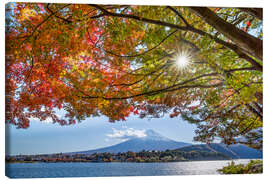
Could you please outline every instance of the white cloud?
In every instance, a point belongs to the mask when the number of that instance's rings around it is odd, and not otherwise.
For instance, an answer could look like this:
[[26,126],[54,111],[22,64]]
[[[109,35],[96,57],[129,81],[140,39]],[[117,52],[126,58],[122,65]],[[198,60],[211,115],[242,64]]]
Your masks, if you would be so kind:
[[105,135],[108,136],[106,137],[118,139],[125,140],[132,138],[140,138],[145,137],[148,135],[145,132],[145,130],[137,130],[132,128],[128,128],[124,130],[118,130],[113,128],[113,133]]

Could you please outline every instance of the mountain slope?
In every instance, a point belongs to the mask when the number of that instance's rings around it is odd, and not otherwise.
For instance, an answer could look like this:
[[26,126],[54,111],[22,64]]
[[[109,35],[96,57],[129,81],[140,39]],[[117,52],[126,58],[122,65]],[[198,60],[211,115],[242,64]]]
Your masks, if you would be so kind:
[[149,151],[150,150],[157,150],[161,151],[170,150],[184,151],[188,152],[195,151],[204,151],[214,153],[220,153],[230,157],[234,159],[242,158],[243,159],[262,158],[262,152],[258,150],[248,147],[244,145],[238,144],[228,146],[224,144],[220,143],[204,144],[193,145],[188,143],[180,142],[175,141],[163,136],[160,134],[152,130],[146,130],[146,137],[137,138],[133,138],[124,142],[111,146],[97,149],[70,153],[68,154],[85,154],[102,153],[106,152],[111,153],[126,152],[128,151],[139,152],[143,150]]
[[98,153],[108,152],[112,153],[125,152],[129,151],[138,152],[144,150],[158,150],[163,151],[169,149],[169,150],[174,149],[180,148],[182,147],[191,145],[192,144],[182,142],[178,142],[165,137],[156,132],[152,130],[147,130],[146,133],[146,137],[138,138],[134,138],[118,144],[111,146],[103,148],[92,150],[76,152],[73,153],[83,153],[87,154]]
[[210,144],[204,144],[187,146],[182,148],[179,148],[179,150],[184,151],[200,151],[215,152],[219,152],[229,156],[235,159],[240,158],[240,159],[257,158],[262,158],[262,152],[258,150],[248,147],[244,145],[238,144],[228,146],[224,144],[221,144],[214,143]]

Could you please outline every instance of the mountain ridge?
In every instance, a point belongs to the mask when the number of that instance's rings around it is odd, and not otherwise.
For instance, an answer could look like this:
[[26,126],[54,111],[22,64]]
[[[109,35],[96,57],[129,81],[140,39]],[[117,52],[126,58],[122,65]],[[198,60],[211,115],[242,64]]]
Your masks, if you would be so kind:
[[70,154],[86,154],[103,153],[107,152],[110,153],[129,152],[127,151],[139,152],[144,150],[147,151],[154,151],[179,150],[187,152],[198,151],[216,152],[224,154],[234,159],[247,159],[262,158],[262,152],[258,150],[249,147],[241,144],[236,144],[228,146],[224,144],[220,143],[202,144],[193,144],[172,140],[152,130],[147,130],[144,137],[140,137],[132,138],[126,141],[107,147],[90,150],[67,153]]
[[190,143],[180,142],[173,140],[170,139],[150,129],[145,131],[146,136],[144,137],[139,137],[133,138],[118,144],[102,148],[101,148],[90,150],[76,152],[72,152],[72,154],[77,153],[82,153],[89,154],[107,152],[114,153],[131,151],[138,152],[144,150],[148,150],[146,151],[153,150],[158,150],[163,151],[168,149],[170,150],[180,148],[186,146],[191,145]]
[[177,150],[186,151],[200,151],[215,152],[219,152],[229,156],[233,158],[234,159],[249,159],[262,158],[262,151],[257,150],[249,147],[245,145],[239,144],[235,144],[227,146],[226,144],[218,143],[212,143],[208,144],[203,144],[193,145],[185,147],[180,148]]

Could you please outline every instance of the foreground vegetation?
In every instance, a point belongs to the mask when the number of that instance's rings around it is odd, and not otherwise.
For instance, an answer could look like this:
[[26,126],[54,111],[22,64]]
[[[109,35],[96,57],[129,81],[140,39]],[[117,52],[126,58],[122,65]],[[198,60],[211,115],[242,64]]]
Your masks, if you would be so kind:
[[262,173],[263,171],[263,164],[262,160],[252,160],[246,165],[241,164],[237,165],[235,164],[233,160],[228,166],[222,167],[224,168],[217,170],[220,172],[224,174],[247,174]]

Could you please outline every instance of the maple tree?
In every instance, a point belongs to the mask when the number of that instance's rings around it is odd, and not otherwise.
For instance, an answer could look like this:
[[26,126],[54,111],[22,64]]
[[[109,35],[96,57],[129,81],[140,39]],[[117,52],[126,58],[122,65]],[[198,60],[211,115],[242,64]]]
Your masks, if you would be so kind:
[[[217,138],[228,144],[239,142],[257,148],[262,148],[262,121],[263,117],[262,86],[262,9],[256,8],[216,8],[194,7],[150,6],[117,5],[74,4],[8,3],[6,10],[6,122],[21,128],[27,128],[31,118],[38,118],[42,121],[51,118],[53,122],[63,125],[74,124],[88,117],[102,115],[109,117],[110,122],[123,120],[132,114],[142,117],[160,117],[167,113],[172,117],[179,117],[198,126],[196,140],[206,142],[210,142]],[[65,117],[60,117],[56,114],[60,110],[65,110]],[[177,62],[180,57],[185,62]]]

